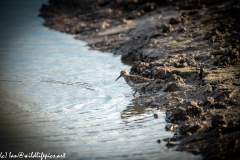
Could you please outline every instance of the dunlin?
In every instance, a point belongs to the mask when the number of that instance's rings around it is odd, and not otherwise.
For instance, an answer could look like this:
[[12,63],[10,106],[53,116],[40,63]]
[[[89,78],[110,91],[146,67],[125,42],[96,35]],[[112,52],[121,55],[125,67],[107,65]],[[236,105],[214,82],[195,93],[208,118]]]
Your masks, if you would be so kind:
[[155,79],[151,79],[136,75],[129,74],[127,71],[124,70],[120,72],[120,76],[116,79],[116,81],[121,77],[123,77],[128,85],[134,89],[135,91],[136,92],[132,95],[135,95],[137,91],[143,91],[143,89],[145,93],[145,88],[148,84],[154,80]]

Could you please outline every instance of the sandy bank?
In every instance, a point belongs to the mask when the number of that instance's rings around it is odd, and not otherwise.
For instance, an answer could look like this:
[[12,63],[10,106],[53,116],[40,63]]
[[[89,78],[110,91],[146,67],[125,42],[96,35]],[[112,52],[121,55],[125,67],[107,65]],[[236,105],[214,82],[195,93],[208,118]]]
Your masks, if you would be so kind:
[[151,0],[147,1],[139,0],[101,0],[97,1],[91,0],[49,0],[49,3],[42,6],[40,15],[45,19],[44,25],[54,29],[76,35],[76,38],[88,41],[91,48],[97,50],[114,53],[122,56],[123,63],[132,65],[130,73],[143,76],[149,78],[157,79],[146,87],[147,94],[135,98],[135,103],[149,106],[156,107],[166,112],[166,121],[169,122],[165,129],[175,132],[174,137],[169,139],[169,144],[177,145],[177,150],[186,150],[196,154],[202,154],[205,159],[240,159],[240,141],[240,63],[239,59],[240,45],[240,24],[239,20],[240,14],[240,2],[232,0],[230,1],[224,0],[218,1],[214,0],[204,1],[193,0],[185,1],[158,1]]

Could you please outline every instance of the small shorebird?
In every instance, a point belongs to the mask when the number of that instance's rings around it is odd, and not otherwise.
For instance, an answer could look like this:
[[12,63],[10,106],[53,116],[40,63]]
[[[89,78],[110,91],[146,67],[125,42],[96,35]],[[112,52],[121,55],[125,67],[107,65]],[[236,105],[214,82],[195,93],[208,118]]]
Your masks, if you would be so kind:
[[127,71],[124,70],[120,72],[120,76],[116,79],[116,81],[121,77],[123,77],[128,85],[134,89],[135,89],[135,93],[132,95],[135,96],[135,95],[138,90],[142,91],[144,88],[144,92],[145,92],[145,88],[148,84],[154,80],[155,79],[151,79],[136,75],[132,75],[127,72]]

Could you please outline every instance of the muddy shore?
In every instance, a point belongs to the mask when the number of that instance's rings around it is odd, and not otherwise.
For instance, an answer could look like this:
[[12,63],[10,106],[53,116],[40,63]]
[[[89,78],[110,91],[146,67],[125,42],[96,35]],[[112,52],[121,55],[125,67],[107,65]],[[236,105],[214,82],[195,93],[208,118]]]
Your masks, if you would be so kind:
[[91,49],[113,53],[117,55],[121,55],[122,62],[127,64],[132,65],[130,72],[132,74],[144,76],[144,77],[156,79],[146,87],[146,93],[135,98],[134,100],[136,104],[159,108],[166,113],[166,120],[168,123],[166,130],[175,132],[173,137],[169,138],[169,146],[177,146],[177,150],[183,150],[202,155],[206,159],[240,159],[240,54],[240,1],[236,0],[205,0],[207,1],[191,0],[184,1],[176,0],[170,1],[142,0],[49,0],[48,4],[41,5],[40,16],[45,19],[44,25],[56,30],[76,35],[76,38],[87,41]]

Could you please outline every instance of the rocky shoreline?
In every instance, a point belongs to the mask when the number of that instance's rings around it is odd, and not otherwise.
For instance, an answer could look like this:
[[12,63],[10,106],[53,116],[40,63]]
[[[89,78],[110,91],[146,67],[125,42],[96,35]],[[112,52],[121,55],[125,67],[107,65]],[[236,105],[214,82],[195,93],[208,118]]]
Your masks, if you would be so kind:
[[236,0],[208,0],[204,1],[194,0],[181,1],[181,0],[166,1],[148,0],[150,1],[137,0],[49,0],[48,4],[44,4],[40,10],[40,16],[44,18],[46,26],[60,31],[76,35],[76,38],[87,41],[91,49],[113,53],[117,55],[121,55],[123,63],[132,65],[130,73],[154,79],[156,79],[146,87],[146,94],[140,96],[134,99],[135,103],[147,106],[156,107],[166,112],[166,120],[169,124],[166,126],[166,130],[175,132],[174,136],[168,139],[168,145],[173,146],[177,145],[177,150],[183,150],[202,155],[204,159],[240,159],[240,114],[240,23],[239,19],[240,15],[240,1]]

